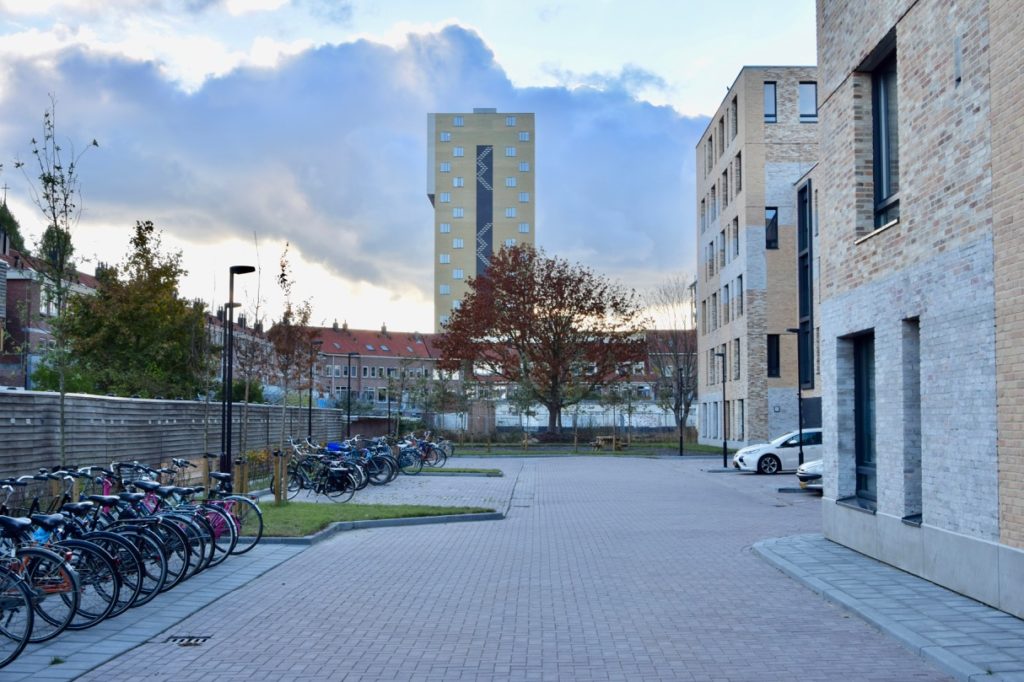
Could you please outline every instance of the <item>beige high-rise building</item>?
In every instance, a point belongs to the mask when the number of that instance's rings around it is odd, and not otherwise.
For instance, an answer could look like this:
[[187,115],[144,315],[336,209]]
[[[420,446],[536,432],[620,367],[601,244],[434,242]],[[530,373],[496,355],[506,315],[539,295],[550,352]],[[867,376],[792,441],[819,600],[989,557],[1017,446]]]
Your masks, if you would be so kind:
[[467,279],[485,271],[493,254],[505,246],[535,243],[535,140],[534,113],[498,113],[495,108],[475,108],[472,113],[428,113],[428,154],[427,195],[434,209],[435,258],[434,263],[434,331],[441,331],[453,309],[458,307],[467,291]]
[[[817,71],[815,67],[744,66],[713,117],[697,147],[697,241],[701,260],[697,279],[700,443],[717,444],[725,440],[737,447],[773,438],[798,428],[798,368],[802,370],[804,428],[820,426],[820,399],[815,391],[819,379],[813,353],[815,324],[810,298],[800,302],[798,293],[810,297],[815,276],[811,269],[811,223],[799,212],[795,185],[817,161]],[[801,271],[805,286],[798,287],[798,256],[808,267]],[[797,328],[801,329],[799,349],[804,362],[798,360]],[[797,240],[802,228],[805,239]]]

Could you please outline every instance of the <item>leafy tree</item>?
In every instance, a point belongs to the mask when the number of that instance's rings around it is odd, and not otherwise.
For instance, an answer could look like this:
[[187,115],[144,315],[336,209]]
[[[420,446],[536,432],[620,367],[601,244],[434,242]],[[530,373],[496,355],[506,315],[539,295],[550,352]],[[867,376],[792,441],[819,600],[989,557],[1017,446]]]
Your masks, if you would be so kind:
[[5,200],[0,206],[0,231],[6,233],[11,247],[23,254],[27,254],[23,238],[20,231],[20,224],[9,209]]
[[620,363],[642,359],[644,319],[636,292],[622,288],[583,266],[550,256],[525,244],[500,250],[493,258],[486,273],[469,281],[470,291],[451,318],[438,344],[442,354],[441,367],[454,370],[467,361],[511,383],[519,384],[531,391],[535,400],[549,410],[548,432],[557,432],[561,426],[561,411],[615,378],[615,369]]
[[[78,280],[73,258],[72,232],[81,215],[78,163],[85,151],[76,154],[74,148],[66,151],[57,140],[55,119],[56,101],[51,95],[51,106],[44,112],[42,141],[31,139],[32,151],[38,170],[38,188],[34,185],[22,161],[15,162],[16,167],[22,169],[29,183],[32,200],[44,216],[46,227],[36,249],[36,264],[43,281],[41,299],[51,304],[56,314],[49,320],[50,333],[53,342],[43,361],[55,372],[59,394],[59,453],[61,465],[66,465],[66,377],[70,356],[64,322],[64,316],[72,289]],[[88,145],[99,147],[95,139]]]
[[71,301],[66,322],[66,331],[74,353],[71,363],[75,370],[90,378],[95,392],[148,397],[194,397],[204,389],[206,374],[203,360],[209,341],[205,326],[205,310],[202,303],[182,299],[178,293],[179,280],[186,273],[181,264],[181,253],[162,253],[160,234],[150,221],[136,222],[129,250],[121,267],[100,268],[97,274],[99,285],[95,296],[76,296]]
[[697,340],[695,326],[696,317],[693,278],[685,275],[670,278],[647,295],[649,308],[664,327],[648,333],[648,356],[652,369],[658,376],[654,397],[663,409],[671,409],[676,418],[677,425],[682,435],[696,393],[697,379]]
[[[232,402],[253,402],[262,403],[264,400],[264,396],[262,383],[254,379],[247,381],[243,379],[233,380]],[[215,400],[220,401],[223,397],[223,385],[218,385],[214,397]],[[240,446],[241,451],[245,452],[244,447]],[[242,424],[247,423],[243,417]]]

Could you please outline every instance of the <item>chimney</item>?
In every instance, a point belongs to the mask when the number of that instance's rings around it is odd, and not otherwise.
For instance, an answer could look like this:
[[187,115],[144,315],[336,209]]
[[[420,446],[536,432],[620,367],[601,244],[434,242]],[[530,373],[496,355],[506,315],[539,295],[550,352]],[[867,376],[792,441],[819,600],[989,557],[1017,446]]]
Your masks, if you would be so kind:
[[256,321],[253,326],[253,330],[257,333],[262,333],[263,331],[263,325],[262,321]]
[[239,316],[237,322],[238,327],[244,329],[246,326],[246,318],[244,314],[240,315]]
[[216,314],[217,319],[222,323],[225,321],[225,312],[223,307],[218,307]]
[[342,327],[342,331],[347,332],[348,332],[348,329],[347,320],[343,322]]
[[339,330],[339,326],[337,320],[335,319],[332,325],[332,330],[336,332]]
[[387,329],[385,323],[382,323],[381,330],[381,335],[385,337],[388,337]]

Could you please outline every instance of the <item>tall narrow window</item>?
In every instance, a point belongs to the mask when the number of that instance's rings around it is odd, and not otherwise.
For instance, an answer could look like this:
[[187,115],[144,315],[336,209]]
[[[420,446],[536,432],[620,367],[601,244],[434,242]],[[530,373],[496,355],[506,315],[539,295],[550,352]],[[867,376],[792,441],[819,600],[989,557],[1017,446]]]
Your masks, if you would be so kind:
[[733,356],[732,360],[733,370],[733,379],[738,381],[740,379],[741,361],[741,341],[739,337],[733,340]]
[[765,245],[766,249],[779,249],[778,238],[778,209],[775,207],[765,207]]
[[766,369],[768,377],[780,377],[780,336],[777,334],[769,334],[767,337],[767,356]]
[[801,122],[817,122],[818,118],[817,107],[817,82],[799,82],[799,116]]
[[725,118],[724,116],[719,120],[718,131],[719,150],[718,153],[720,157],[723,153],[724,155],[726,138],[725,131]]
[[738,152],[735,157],[734,164],[734,177],[735,193],[738,195],[742,190],[742,157],[741,152]]
[[812,184],[810,179],[798,189],[797,206],[797,270],[798,292],[798,313],[799,331],[798,336],[799,380],[803,389],[814,388],[814,364],[812,330],[814,322],[813,317],[813,274],[811,265],[813,261],[812,214]]
[[856,496],[873,503],[877,498],[877,470],[875,444],[875,387],[874,364],[874,335],[871,334],[854,338],[854,412],[855,434],[856,476]]
[[881,227],[899,219],[899,148],[898,125],[897,60],[895,50],[873,71],[872,82],[875,221],[875,227]]
[[734,97],[731,104],[730,111],[730,117],[731,139],[734,139],[738,133],[738,97]]
[[700,202],[700,218],[701,232],[704,232],[706,230],[707,220],[706,203],[706,199],[702,198]]
[[764,83],[764,123],[777,123],[776,98],[776,82],[768,81]]
[[721,199],[723,207],[727,206],[729,202],[729,188],[728,171],[727,169],[722,173],[721,180]]
[[734,293],[736,313],[737,316],[741,316],[744,312],[743,283],[743,277],[741,275],[737,277],[735,290]]
[[725,285],[722,290],[723,320],[723,324],[727,324],[730,320],[730,290],[729,285]]
[[719,238],[718,242],[719,246],[719,269],[724,268],[726,264],[726,234],[724,229],[719,234]]
[[739,237],[738,216],[732,220],[732,248],[733,252],[732,255],[733,259],[738,258],[739,254]]

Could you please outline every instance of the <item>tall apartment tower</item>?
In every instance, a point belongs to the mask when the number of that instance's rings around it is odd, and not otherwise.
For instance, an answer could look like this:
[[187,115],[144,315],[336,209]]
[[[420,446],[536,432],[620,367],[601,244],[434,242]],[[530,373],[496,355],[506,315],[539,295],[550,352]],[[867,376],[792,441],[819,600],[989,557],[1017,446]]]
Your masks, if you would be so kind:
[[485,271],[493,254],[505,245],[534,244],[535,222],[534,113],[498,113],[496,109],[478,108],[471,113],[428,113],[428,154],[427,195],[434,209],[435,262],[434,267],[434,330],[440,332],[453,309],[457,309],[467,291],[467,279]]
[[[697,290],[698,310],[698,355],[699,434],[701,443],[721,443],[724,438],[735,446],[764,440],[798,428],[797,336],[786,331],[803,326],[798,307],[796,206],[794,184],[811,169],[817,158],[817,76],[815,67],[747,67],[743,67],[697,145],[697,209],[699,269]],[[820,399],[804,400],[804,427],[820,426]],[[812,368],[803,366],[805,382]]]

